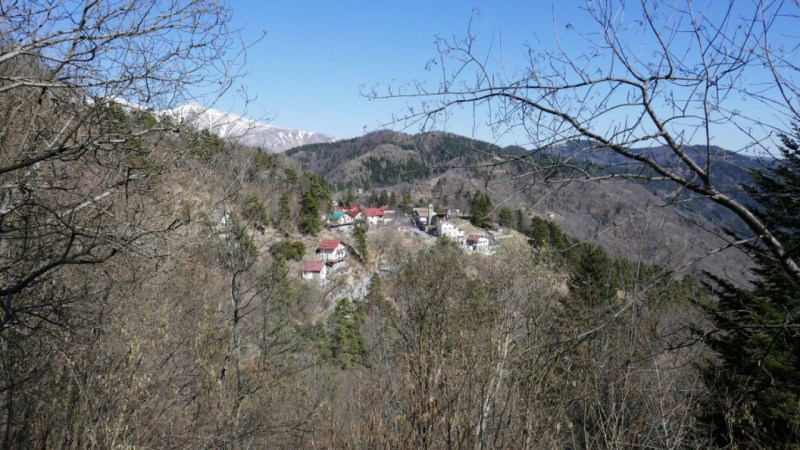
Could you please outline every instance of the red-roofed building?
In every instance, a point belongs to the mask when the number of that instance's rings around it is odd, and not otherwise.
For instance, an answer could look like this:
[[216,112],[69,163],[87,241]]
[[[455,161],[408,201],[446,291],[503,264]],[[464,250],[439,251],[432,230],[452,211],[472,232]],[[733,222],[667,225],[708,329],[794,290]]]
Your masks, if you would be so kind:
[[482,235],[471,234],[466,237],[466,248],[468,253],[477,252],[485,254],[489,254],[489,242],[488,238]]
[[325,261],[319,260],[314,261],[304,261],[301,271],[301,277],[306,280],[318,280],[325,281],[327,276],[327,266]]
[[376,208],[363,208],[362,211],[367,220],[370,225],[377,225],[383,221],[383,210]]
[[363,208],[362,211],[367,220],[370,225],[382,225],[391,222],[394,218],[393,211],[390,211],[388,205],[380,208]]
[[351,217],[353,221],[361,219],[364,217],[362,213],[359,209],[360,208],[351,208],[347,209],[344,209],[345,213]]
[[332,263],[343,261],[347,255],[347,249],[343,242],[339,240],[327,239],[329,240],[323,240],[317,245],[316,251],[317,259],[325,262]]

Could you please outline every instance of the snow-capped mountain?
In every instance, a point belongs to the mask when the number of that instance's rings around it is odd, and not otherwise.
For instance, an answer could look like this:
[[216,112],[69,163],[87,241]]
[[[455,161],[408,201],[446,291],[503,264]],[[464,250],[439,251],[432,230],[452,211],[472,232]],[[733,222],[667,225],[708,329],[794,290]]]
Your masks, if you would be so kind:
[[182,121],[186,121],[201,129],[208,129],[225,139],[236,140],[243,144],[260,148],[264,151],[274,153],[281,152],[291,148],[307,144],[333,142],[341,139],[321,133],[308,131],[282,128],[231,113],[204,107],[198,104],[189,104],[178,108],[167,111],[163,113]]

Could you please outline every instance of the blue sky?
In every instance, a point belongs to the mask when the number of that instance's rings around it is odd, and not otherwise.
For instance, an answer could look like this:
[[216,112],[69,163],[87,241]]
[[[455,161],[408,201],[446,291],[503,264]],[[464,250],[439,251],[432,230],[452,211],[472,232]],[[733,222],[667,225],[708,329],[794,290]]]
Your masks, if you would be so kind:
[[[256,100],[248,106],[248,116],[270,116],[274,125],[324,132],[344,137],[358,136],[391,120],[392,113],[405,111],[404,103],[399,101],[371,101],[359,95],[365,87],[396,85],[415,80],[433,80],[437,74],[426,71],[426,63],[436,55],[435,36],[464,36],[474,9],[478,12],[473,21],[486,36],[500,32],[508,61],[522,62],[523,43],[532,42],[536,33],[546,37],[552,35],[553,24],[550,2],[435,1],[410,1],[384,2],[344,0],[336,2],[272,1],[232,0],[236,24],[243,27],[246,38],[253,39],[265,30],[267,36],[248,51],[247,70],[249,74],[241,82]],[[220,107],[229,108],[231,101],[229,96],[220,102]],[[450,130],[467,134],[471,131],[466,128]]]
[[[472,16],[472,28],[479,31],[485,42],[494,36],[496,48],[494,66],[510,72],[524,70],[527,66],[524,52],[526,43],[538,48],[555,49],[557,36],[571,54],[586,52],[586,43],[575,40],[576,34],[596,27],[580,7],[587,2],[578,0],[562,2],[510,0],[502,1],[410,0],[387,2],[343,0],[336,2],[230,0],[234,16],[234,26],[240,27],[246,40],[254,40],[264,31],[266,36],[248,50],[246,70],[249,74],[238,82],[254,100],[247,106],[246,115],[256,119],[269,118],[274,125],[322,132],[342,137],[352,137],[380,128],[391,121],[393,113],[402,114],[406,111],[405,100],[369,100],[360,94],[376,85],[380,91],[389,86],[397,87],[416,80],[435,85],[440,73],[426,70],[426,65],[436,54],[435,37],[464,37]],[[503,144],[528,144],[523,136],[508,135],[498,138],[486,129],[473,130],[470,116],[446,124],[449,131]],[[735,148],[741,140],[731,128],[719,126],[713,141],[722,147]],[[227,95],[215,106],[235,112],[242,112],[243,103],[233,101],[234,95]],[[725,2],[710,1],[705,7],[712,13]],[[754,112],[760,107],[752,102],[742,107]],[[626,23],[635,21],[641,17],[626,17]],[[769,110],[757,114],[770,115]]]

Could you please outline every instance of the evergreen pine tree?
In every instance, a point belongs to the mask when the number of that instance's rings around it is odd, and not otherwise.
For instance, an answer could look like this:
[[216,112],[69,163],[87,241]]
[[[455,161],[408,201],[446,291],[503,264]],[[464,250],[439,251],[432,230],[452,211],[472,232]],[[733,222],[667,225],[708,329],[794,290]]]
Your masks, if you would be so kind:
[[504,227],[508,227],[512,226],[514,222],[513,217],[513,212],[510,208],[504,207],[500,209],[498,216],[498,221],[499,225]]
[[277,229],[284,232],[289,232],[292,225],[291,220],[292,214],[290,202],[288,193],[283,193],[279,199],[278,208],[275,218],[275,222],[274,224]]
[[[719,357],[719,362],[705,371],[705,378],[712,393],[707,410],[702,419],[720,446],[757,448],[800,448],[800,286],[782,270],[780,264],[756,243],[750,246],[758,265],[753,289],[747,290],[715,277],[711,277],[720,301],[708,311],[717,331],[706,340]],[[760,216],[786,246],[788,254],[797,261],[800,251],[800,147],[796,139],[800,132],[796,125],[794,137],[782,136],[784,146],[780,150],[784,157],[775,168],[754,175],[755,184],[747,190],[761,207]]]
[[516,212],[516,229],[521,232],[523,233],[526,231],[526,227],[525,218],[523,211],[521,209],[517,209]]
[[342,202],[344,207],[349,208],[350,204],[356,200],[354,193],[351,187],[348,187],[344,198]]
[[301,212],[299,226],[300,231],[305,234],[316,235],[320,230],[322,226],[322,222],[319,211],[318,202],[310,190],[303,193],[301,204]]
[[353,231],[353,236],[355,243],[356,250],[359,254],[361,261],[365,264],[368,260],[368,256],[367,237],[366,237],[368,226],[366,222],[362,220],[357,223]]
[[413,201],[409,193],[408,192],[404,192],[402,196],[402,203],[401,207],[404,212],[409,213],[411,212]]
[[389,202],[389,197],[386,191],[382,190],[380,192],[376,206],[383,206],[388,204]]
[[325,212],[331,211],[332,203],[332,195],[330,187],[323,177],[320,175],[312,173],[307,173],[309,180],[309,191],[316,201],[318,210]]
[[571,264],[571,275],[568,283],[574,296],[579,299],[586,305],[593,307],[599,307],[604,305],[616,295],[619,285],[613,271],[614,265],[612,260],[602,247],[589,243],[582,243],[574,248]]
[[364,300],[366,304],[371,305],[382,304],[385,300],[384,295],[382,289],[381,280],[377,273],[375,273],[371,276],[367,294]]
[[491,211],[492,205],[490,197],[485,193],[476,193],[471,202],[472,216],[471,220],[474,225],[480,227],[486,227],[489,219],[489,215]]
[[348,298],[341,298],[330,318],[331,335],[330,342],[331,357],[343,368],[347,369],[356,364],[361,364],[365,362],[368,355],[366,342],[361,332],[361,327],[364,323],[365,317],[362,308],[355,306]]
[[533,239],[533,244],[538,247],[551,246],[551,232],[546,221],[538,217],[532,217],[528,235]]

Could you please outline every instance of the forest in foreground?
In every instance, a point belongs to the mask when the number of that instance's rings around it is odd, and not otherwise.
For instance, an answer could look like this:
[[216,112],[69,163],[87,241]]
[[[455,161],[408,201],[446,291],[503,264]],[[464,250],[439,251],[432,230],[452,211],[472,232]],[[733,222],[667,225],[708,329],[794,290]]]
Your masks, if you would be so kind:
[[[366,204],[379,193],[355,194],[332,184],[287,155],[273,155],[230,141],[168,114],[199,87],[228,86],[237,76],[220,60],[235,41],[224,5],[203,1],[155,1],[145,10],[135,1],[81,3],[39,1],[4,4],[0,56],[0,438],[2,448],[792,448],[800,446],[800,340],[798,336],[798,216],[800,208],[800,129],[782,130],[774,164],[753,173],[746,203],[714,188],[713,180],[674,140],[673,158],[701,175],[670,170],[609,139],[597,140],[607,149],[651,165],[652,172],[733,212],[756,237],[729,236],[754,265],[749,283],[741,284],[711,273],[699,280],[643,259],[618,256],[596,244],[580,241],[541,217],[501,215],[484,191],[470,198],[472,226],[482,229],[499,220],[526,244],[499,245],[493,255],[468,254],[445,238],[435,242],[385,229],[359,226],[354,229],[348,277],[368,279],[366,293],[355,300],[335,295],[342,278],[325,285],[300,279],[300,264],[331,231],[322,229],[323,215],[349,195]],[[405,192],[391,192],[406,205],[428,203]],[[465,154],[475,148],[450,149]]]

